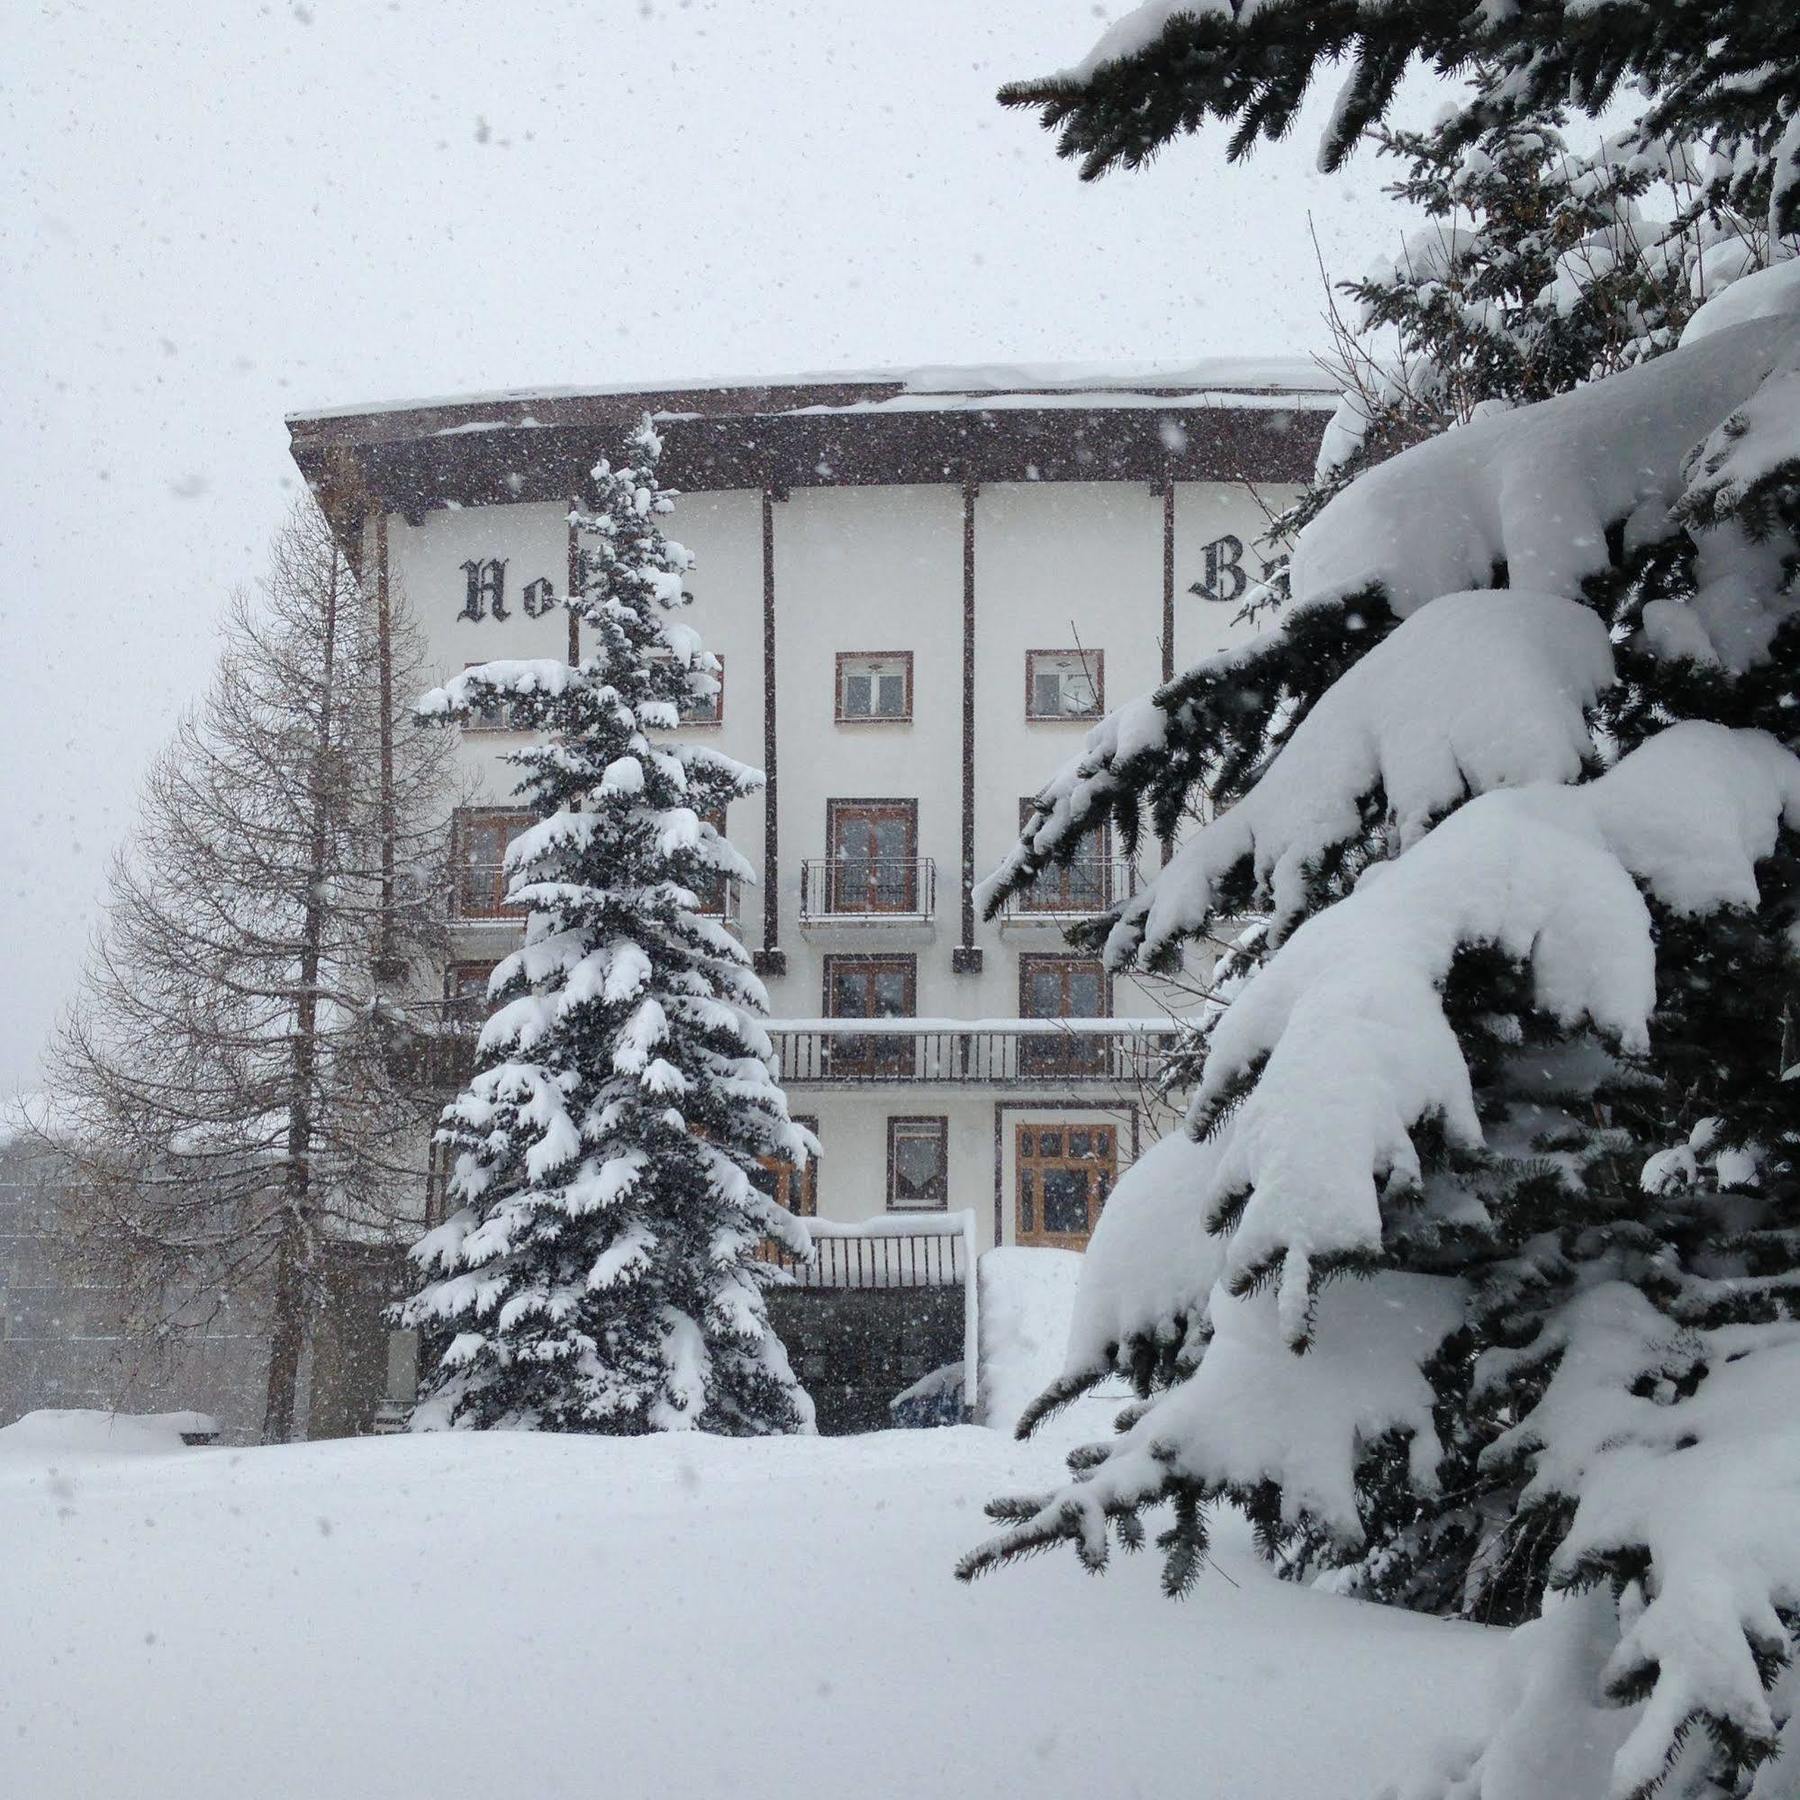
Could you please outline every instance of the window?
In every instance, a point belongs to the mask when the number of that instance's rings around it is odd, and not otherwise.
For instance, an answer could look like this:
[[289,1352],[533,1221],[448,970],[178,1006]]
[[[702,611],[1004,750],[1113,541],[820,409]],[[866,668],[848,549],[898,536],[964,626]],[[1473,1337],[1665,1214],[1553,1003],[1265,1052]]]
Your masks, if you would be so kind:
[[912,718],[912,655],[911,651],[875,653],[840,653],[837,657],[836,719],[838,723],[905,722]]
[[[826,955],[824,982],[825,1017],[836,1019],[912,1018],[916,1013],[917,958],[911,955],[854,956]],[[918,1039],[908,1034],[832,1033],[826,1036],[822,1058],[826,1074],[841,1079],[896,1079],[912,1074]]]
[[522,917],[524,908],[507,904],[508,881],[503,864],[507,844],[531,822],[531,814],[521,809],[500,810],[458,810],[453,823],[453,915],[463,919]]
[[[464,731],[506,731],[523,729],[514,716],[512,703],[496,696],[488,699],[484,704],[473,710],[463,724]],[[483,666],[480,662],[465,663],[465,670]]]
[[829,912],[836,914],[912,914],[918,912],[920,867],[917,855],[917,802],[912,800],[828,801],[829,868]]
[[[1020,957],[1020,1017],[1033,1020],[1092,1019],[1108,1015],[1105,969],[1098,960],[1059,955],[1026,955]],[[1019,1046],[1020,1074],[1090,1076],[1105,1073],[1106,1039],[1069,1032],[1021,1035]]]
[[713,694],[703,697],[691,693],[678,704],[678,716],[683,725],[712,726],[721,724],[723,720],[724,690],[724,657],[714,656],[717,667],[713,672],[713,679],[716,684]]
[[1103,652],[1079,650],[1061,651],[1040,650],[1027,652],[1026,685],[1026,715],[1029,720],[1090,719],[1100,717],[1104,708]]
[[[800,1170],[781,1157],[771,1156],[759,1159],[756,1173],[752,1178],[760,1189],[788,1211],[803,1217],[817,1217],[818,1158],[815,1154]],[[818,1119],[794,1114],[794,1121],[818,1136]]]
[[1086,1245],[1117,1176],[1117,1136],[1112,1125],[1024,1123],[1016,1128],[1016,1236],[1019,1243],[1079,1249]]
[[941,1210],[947,1208],[948,1190],[947,1147],[947,1119],[943,1117],[890,1117],[888,1124],[888,1210]]
[[[725,918],[730,915],[732,894],[729,878],[721,870],[696,881],[694,888],[699,904],[697,909],[701,914],[717,918]],[[726,817],[724,809],[712,809],[700,814],[703,823],[711,826],[723,838],[726,833]]]
[[[1017,898],[1017,911],[1028,914],[1093,915],[1111,905],[1115,898],[1110,825],[1103,825],[1085,839],[1071,862],[1047,866]],[[1029,797],[1020,800],[1020,823],[1022,831],[1032,818],[1035,802]]]
[[453,1032],[470,1035],[477,1034],[489,1016],[488,984],[496,963],[489,961],[454,962],[448,968],[446,982],[446,1023]]

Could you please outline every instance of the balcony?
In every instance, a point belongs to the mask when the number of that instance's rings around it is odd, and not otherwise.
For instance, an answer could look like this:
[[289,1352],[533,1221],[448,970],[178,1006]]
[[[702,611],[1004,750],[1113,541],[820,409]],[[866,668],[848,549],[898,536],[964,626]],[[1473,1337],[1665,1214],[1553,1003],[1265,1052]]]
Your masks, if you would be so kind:
[[933,858],[828,857],[806,860],[802,866],[800,925],[803,930],[928,926],[936,915],[936,876]]
[[465,861],[454,868],[449,922],[456,928],[504,929],[521,925],[526,916],[526,908],[508,904],[506,898],[510,879],[501,861]]
[[1136,871],[1131,861],[1105,858],[1077,858],[1067,864],[1045,868],[1031,886],[1006,897],[1000,916],[1001,930],[1008,932],[1040,926],[1058,927],[1100,915],[1136,892]]
[[1135,1087],[1153,1078],[1178,1034],[1170,1020],[1076,1019],[1039,1020],[835,1019],[770,1022],[782,1085],[966,1085],[1008,1088],[1093,1083],[1113,1087]]

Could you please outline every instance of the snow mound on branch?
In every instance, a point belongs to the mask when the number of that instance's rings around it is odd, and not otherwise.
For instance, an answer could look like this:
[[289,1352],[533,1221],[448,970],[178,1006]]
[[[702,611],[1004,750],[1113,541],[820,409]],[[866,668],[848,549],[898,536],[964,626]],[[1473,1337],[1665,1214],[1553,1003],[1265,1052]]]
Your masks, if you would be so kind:
[[1788,312],[1713,333],[1662,358],[1544,403],[1472,422],[1371,470],[1331,502],[1301,533],[1290,566],[1291,591],[1302,604],[1346,596],[1378,583],[1401,617],[1444,595],[1493,583],[1497,566],[1505,564],[1512,587],[1569,595],[1608,564],[1607,528],[1633,517],[1660,525],[1683,490],[1683,465],[1690,450],[1752,395],[1800,337],[1800,319]]
[[972,1564],[1009,1538],[1078,1517],[1081,1554],[1091,1568],[1105,1564],[1107,1520],[1115,1513],[1160,1496],[1170,1477],[1192,1481],[1209,1492],[1245,1492],[1272,1481],[1282,1488],[1284,1517],[1292,1523],[1307,1513],[1351,1547],[1365,1541],[1352,1478],[1363,1448],[1394,1432],[1406,1437],[1411,1478],[1422,1492],[1433,1489],[1442,1452],[1432,1417],[1432,1389],[1420,1370],[1462,1321],[1466,1290],[1454,1279],[1385,1272],[1364,1281],[1340,1284],[1320,1299],[1321,1327],[1332,1339],[1331,1357],[1295,1358],[1285,1342],[1276,1307],[1266,1295],[1236,1298],[1218,1287],[1211,1297],[1213,1335],[1197,1371],[1117,1440],[1091,1478],[1063,1485],[1035,1516],[969,1556]]
[[1235,9],[1230,0],[1145,0],[1111,24],[1081,61],[1052,78],[1073,85],[1086,83],[1106,64],[1137,55],[1155,43],[1171,20],[1180,16],[1199,16],[1210,11],[1230,16]]
[[1536,782],[1574,782],[1593,753],[1585,714],[1615,677],[1606,627],[1591,609],[1550,595],[1487,591],[1447,596],[1414,615],[1330,687],[1248,796],[1199,832],[1123,911],[1108,940],[1108,959],[1117,965],[1202,930],[1218,907],[1221,886],[1248,860],[1253,868],[1257,903],[1271,909],[1270,942],[1279,944],[1307,908],[1309,872],[1328,851],[1362,835],[1364,797],[1381,788],[1402,849],[1420,841],[1435,819],[1471,794]]
[[1629,1051],[1645,1047],[1656,987],[1651,919],[1633,877],[1684,913],[1755,903],[1755,862],[1773,851],[1779,825],[1800,831],[1800,762],[1766,735],[1689,721],[1667,729],[1587,787],[1530,786],[1473,800],[1397,861],[1372,869],[1350,897],[1301,926],[1221,1016],[1189,1115],[1192,1129],[1207,1130],[1260,1066],[1253,1090],[1232,1117],[1207,1207],[1216,1222],[1240,1207],[1225,1278],[1239,1289],[1279,1269],[1282,1322],[1290,1343],[1304,1346],[1312,1332],[1317,1281],[1335,1265],[1380,1254],[1382,1193],[1416,1190],[1422,1173],[1411,1130],[1435,1118],[1452,1144],[1473,1148],[1482,1142],[1466,1062],[1442,1007],[1441,986],[1460,947],[1489,945],[1529,969],[1535,1006],[1570,1029],[1589,1024]]
[[[1519,1352],[1489,1352],[1478,1374],[1484,1386],[1502,1383],[1520,1360],[1556,1357],[1553,1373],[1538,1405],[1487,1453],[1504,1463],[1524,1454],[1533,1464],[1526,1504],[1576,1500],[1574,1519],[1551,1568],[1554,1588],[1588,1590],[1575,1599],[1548,1598],[1543,1619],[1519,1635],[1520,1677],[1503,1690],[1485,1751],[1450,1782],[1443,1757],[1404,1793],[1490,1800],[1539,1790],[1511,1785],[1549,1767],[1561,1777],[1580,1763],[1545,1760],[1586,1743],[1593,1774],[1570,1790],[1623,1797],[1644,1793],[1663,1776],[1668,1747],[1697,1714],[1727,1721],[1744,1740],[1774,1748],[1790,1703],[1765,1691],[1757,1661],[1785,1658],[1789,1636],[1779,1612],[1800,1604],[1800,1428],[1791,1402],[1800,1389],[1800,1325],[1685,1331],[1624,1282],[1606,1282],[1574,1298],[1538,1341]],[[1764,1768],[1753,1793],[1785,1793],[1775,1767]],[[1632,1577],[1616,1606],[1608,1583],[1616,1576]]]
[[1690,317],[1679,340],[1683,347],[1750,321],[1800,312],[1800,258],[1792,258],[1740,276],[1721,292],[1704,302]]
[[1157,1141],[1124,1173],[1106,1204],[1081,1264],[1062,1374],[1071,1375],[1109,1366],[1119,1347],[1146,1340],[1166,1341],[1176,1320],[1186,1320],[1189,1338],[1206,1323],[1209,1298],[1223,1255],[1223,1240],[1206,1232],[1203,1203],[1220,1154],[1217,1141],[1197,1142],[1178,1131]]
[[1598,1670],[1616,1634],[1611,1598],[1602,1592],[1573,1596],[1548,1595],[1542,1617],[1508,1633],[1483,1729],[1470,1737],[1434,1747],[1423,1756],[1410,1778],[1382,1792],[1379,1800],[1542,1800],[1551,1795],[1603,1795],[1607,1790],[1611,1760],[1630,1727],[1630,1713],[1606,1704],[1599,1691]]

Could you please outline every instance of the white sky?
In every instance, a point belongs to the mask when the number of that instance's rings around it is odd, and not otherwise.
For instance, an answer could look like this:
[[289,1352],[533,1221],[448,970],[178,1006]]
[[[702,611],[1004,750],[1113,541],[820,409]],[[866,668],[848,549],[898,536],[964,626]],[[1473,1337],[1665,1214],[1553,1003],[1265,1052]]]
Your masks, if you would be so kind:
[[343,402],[512,387],[917,363],[1191,359],[1214,354],[1309,354],[1324,341],[1308,210],[1333,273],[1357,274],[1400,233],[1371,158],[1328,182],[1311,171],[1314,132],[1228,169],[1221,136],[1174,147],[1151,171],[1083,186],[1033,121],[992,103],[998,83],[1072,62],[1119,9],[1077,0],[326,0],[260,5],[248,0],[70,2],[8,8],[0,355],[0,658],[10,719],[0,771],[0,1094],[30,1082],[39,1043],[75,977],[111,848],[125,835],[145,763],[208,676],[214,623],[230,587],[254,578],[268,533],[294,491],[283,413]]

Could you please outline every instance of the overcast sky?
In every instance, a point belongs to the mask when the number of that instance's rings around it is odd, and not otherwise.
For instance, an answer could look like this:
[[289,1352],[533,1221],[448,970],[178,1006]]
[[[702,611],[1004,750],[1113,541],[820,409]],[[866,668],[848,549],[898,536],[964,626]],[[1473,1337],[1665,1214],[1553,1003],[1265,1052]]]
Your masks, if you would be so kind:
[[76,973],[109,852],[126,832],[145,763],[208,676],[215,619],[232,584],[246,582],[296,485],[282,415],[313,406],[504,387],[923,363],[1153,359],[1316,351],[1322,300],[1306,216],[1334,273],[1358,273],[1400,233],[1372,160],[1328,181],[1312,173],[1313,131],[1231,169],[1219,138],[1175,147],[1150,172],[1083,186],[1032,120],[993,104],[997,84],[1073,62],[1121,7],[1080,0],[494,0],[118,1],[8,7],[4,168],[0,653],[8,715],[0,782],[0,1094],[29,1083],[41,1040]]

